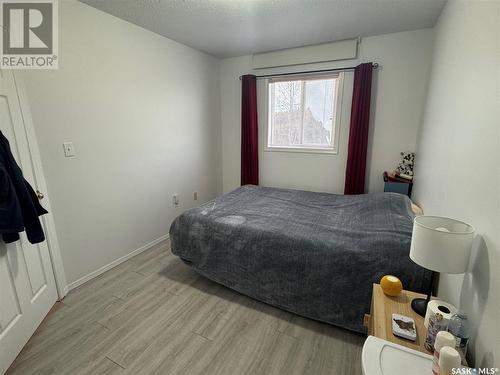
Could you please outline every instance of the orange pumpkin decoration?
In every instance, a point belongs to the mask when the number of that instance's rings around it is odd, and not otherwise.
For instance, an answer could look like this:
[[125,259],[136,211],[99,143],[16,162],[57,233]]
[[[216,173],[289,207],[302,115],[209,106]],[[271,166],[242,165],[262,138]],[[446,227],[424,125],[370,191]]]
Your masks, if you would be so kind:
[[382,277],[380,281],[380,285],[384,293],[385,294],[389,296],[396,296],[400,294],[403,288],[402,281],[401,283],[400,279],[395,276],[391,275],[386,275]]

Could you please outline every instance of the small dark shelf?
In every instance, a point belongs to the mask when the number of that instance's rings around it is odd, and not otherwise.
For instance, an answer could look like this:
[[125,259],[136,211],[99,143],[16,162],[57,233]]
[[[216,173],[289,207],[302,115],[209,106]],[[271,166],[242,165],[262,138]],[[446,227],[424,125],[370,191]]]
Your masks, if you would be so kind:
[[383,173],[384,185],[384,192],[393,192],[403,194],[411,197],[413,182],[409,180],[396,176],[392,176],[385,172]]

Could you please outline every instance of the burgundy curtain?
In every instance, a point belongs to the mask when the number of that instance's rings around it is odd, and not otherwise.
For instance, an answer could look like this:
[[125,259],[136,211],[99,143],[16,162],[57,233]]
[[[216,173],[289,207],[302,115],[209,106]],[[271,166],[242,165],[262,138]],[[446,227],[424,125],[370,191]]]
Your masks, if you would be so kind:
[[344,194],[363,194],[365,191],[365,183],[366,163],[369,122],[371,92],[372,74],[372,62],[363,64],[357,66],[355,70],[350,126],[345,184]]
[[258,185],[259,181],[258,162],[258,137],[257,106],[256,79],[254,75],[244,75],[242,78],[242,94],[241,117],[241,185],[251,184]]

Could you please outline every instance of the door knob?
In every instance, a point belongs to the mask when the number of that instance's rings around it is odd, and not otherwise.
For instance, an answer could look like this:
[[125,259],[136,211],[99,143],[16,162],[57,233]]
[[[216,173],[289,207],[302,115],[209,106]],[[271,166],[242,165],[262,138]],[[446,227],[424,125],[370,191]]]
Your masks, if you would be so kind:
[[37,189],[36,194],[39,200],[42,200],[44,198],[44,194],[38,190]]

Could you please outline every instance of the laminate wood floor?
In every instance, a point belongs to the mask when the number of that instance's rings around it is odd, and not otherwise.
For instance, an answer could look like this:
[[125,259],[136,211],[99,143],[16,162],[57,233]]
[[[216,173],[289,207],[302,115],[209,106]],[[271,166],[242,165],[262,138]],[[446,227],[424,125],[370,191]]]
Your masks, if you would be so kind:
[[57,303],[6,374],[135,374],[237,375],[250,374],[331,374],[361,374],[361,348],[365,337],[345,330],[294,315],[256,301],[199,276],[170,253],[169,242],[164,242],[118,266],[72,291],[61,302]]

